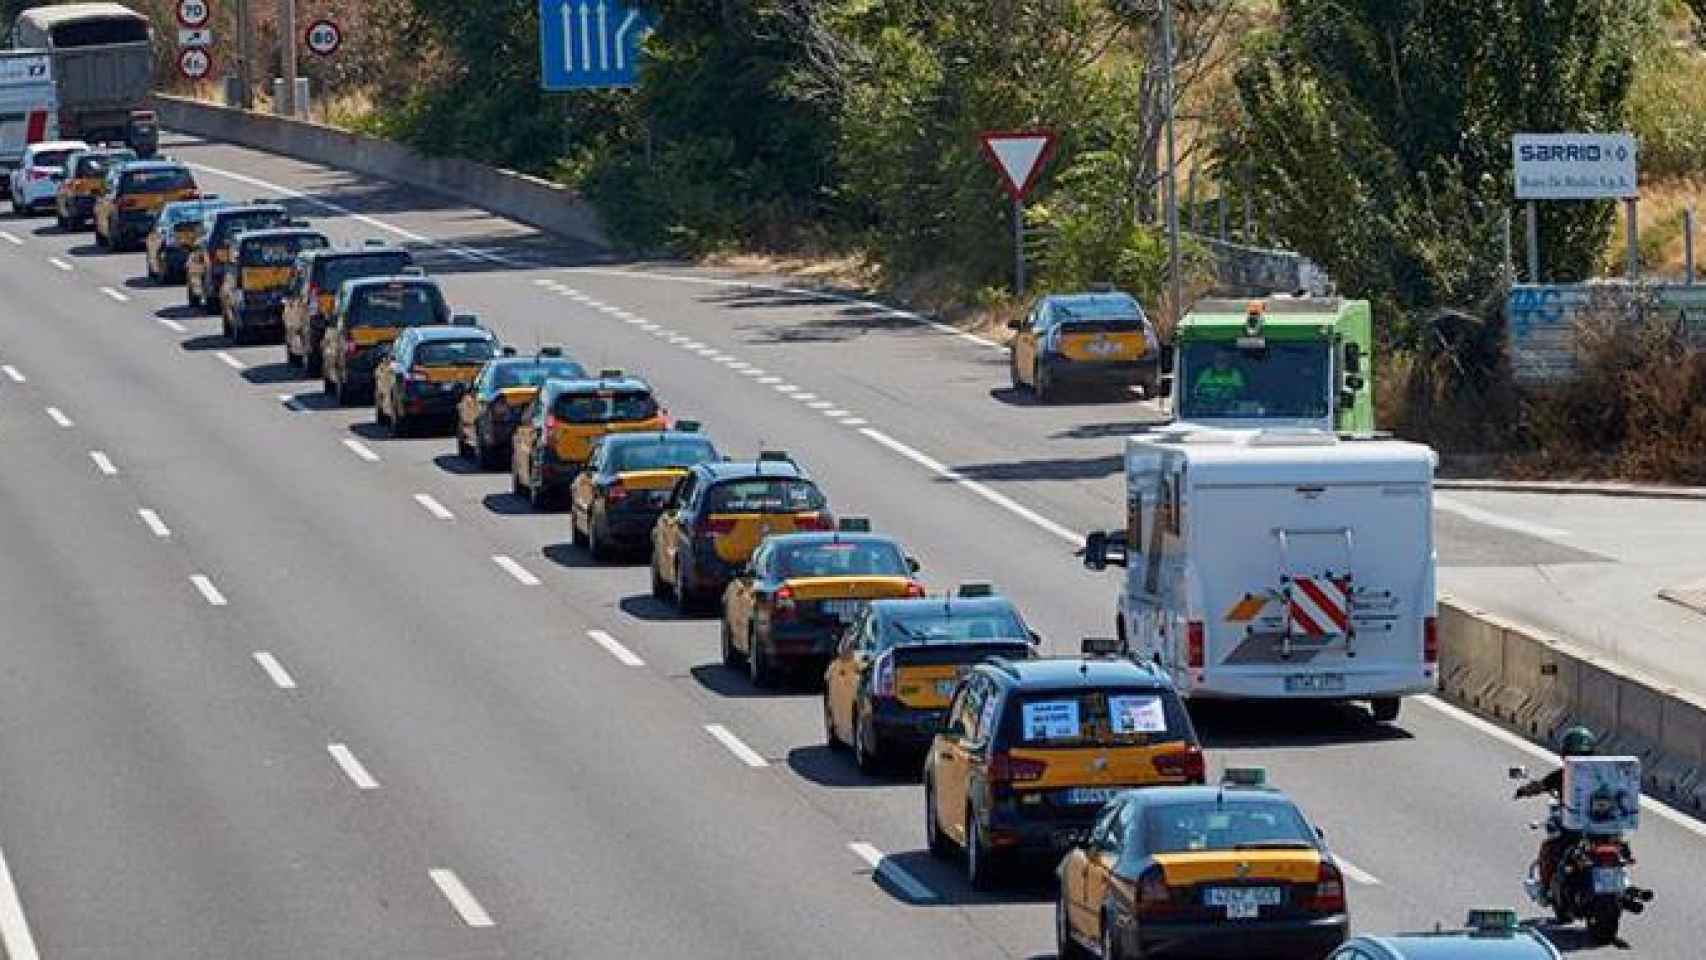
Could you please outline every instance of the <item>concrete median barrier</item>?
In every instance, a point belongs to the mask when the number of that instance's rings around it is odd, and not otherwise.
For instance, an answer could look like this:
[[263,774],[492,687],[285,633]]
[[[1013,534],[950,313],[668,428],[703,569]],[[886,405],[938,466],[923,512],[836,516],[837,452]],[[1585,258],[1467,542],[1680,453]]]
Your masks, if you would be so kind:
[[1641,757],[1646,791],[1688,812],[1706,814],[1706,703],[1538,631],[1444,599],[1440,602],[1441,692],[1448,699],[1551,748],[1562,730],[1574,724],[1587,725],[1599,735],[1604,752]]
[[153,102],[162,127],[204,138],[239,144],[429,190],[555,234],[585,246],[591,253],[610,247],[594,211],[571,190],[546,180],[461,159],[426,156],[405,145],[299,120],[229,108],[176,97],[156,95]]

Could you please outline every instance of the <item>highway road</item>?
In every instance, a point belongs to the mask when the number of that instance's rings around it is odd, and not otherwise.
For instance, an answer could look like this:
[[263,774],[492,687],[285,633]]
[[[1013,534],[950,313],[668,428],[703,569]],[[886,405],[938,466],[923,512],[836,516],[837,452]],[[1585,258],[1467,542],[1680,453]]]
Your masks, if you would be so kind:
[[[819,697],[810,691],[759,692],[719,665],[715,621],[677,618],[650,599],[644,565],[597,566],[570,545],[565,515],[530,513],[501,475],[470,472],[446,438],[386,439],[368,408],[335,409],[270,346],[232,346],[173,289],[146,283],[139,255],[108,255],[43,219],[0,218],[0,876],[0,939],[11,957],[1050,957],[1052,892],[1045,876],[1003,895],[973,894],[953,867],[924,853],[921,789],[904,778],[868,779],[823,746]],[[651,378],[675,415],[701,420],[726,451],[785,447],[812,471],[842,514],[864,514],[911,546],[932,586],[993,579],[1062,652],[1108,625],[1114,584],[1078,567],[1071,541],[1119,514],[1118,436],[1146,418],[1139,404],[1099,402],[1033,406],[1007,393],[1004,355],[991,346],[880,307],[776,291],[686,268],[613,263],[448,201],[253,151],[177,138],[167,146],[219,194],[283,198],[339,240],[384,237],[413,245],[459,311],[471,310],[512,343],[559,342],[590,366],[618,365]],[[1341,709],[1213,710],[1199,718],[1212,765],[1259,763],[1319,821],[1350,869],[1354,926],[1375,931],[1459,922],[1469,906],[1517,906],[1540,804],[1511,802],[1507,765],[1545,766],[1540,751],[1426,699],[1388,730]],[[1641,880],[1661,897],[1647,916],[1628,919],[1623,957],[1695,958],[1706,935],[1698,883],[1706,826],[1653,807],[1635,840]],[[1441,550],[1510,559],[1548,542],[1461,516],[1441,525]]]

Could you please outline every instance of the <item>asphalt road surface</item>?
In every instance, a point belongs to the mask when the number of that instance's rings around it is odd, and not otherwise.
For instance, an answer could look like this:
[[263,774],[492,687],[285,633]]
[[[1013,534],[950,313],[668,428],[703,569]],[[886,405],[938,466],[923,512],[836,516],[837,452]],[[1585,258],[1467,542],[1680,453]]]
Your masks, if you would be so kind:
[[[1045,876],[998,896],[972,893],[955,868],[924,853],[920,788],[903,778],[869,779],[824,746],[818,695],[760,692],[720,666],[715,621],[676,618],[651,600],[643,565],[597,566],[570,545],[565,515],[530,513],[501,475],[470,472],[445,438],[388,440],[366,408],[336,409],[284,364],[281,346],[232,346],[173,289],[146,283],[139,255],[108,255],[43,219],[0,219],[0,767],[0,937],[11,957],[1049,957],[1053,894]],[[1118,436],[1146,418],[1130,401],[1029,405],[1005,390],[1005,357],[994,348],[879,307],[763,289],[690,269],[608,264],[475,210],[349,175],[237,148],[177,139],[168,146],[219,194],[283,198],[339,240],[385,237],[414,245],[458,310],[473,310],[511,343],[559,342],[590,366],[618,365],[650,377],[675,415],[701,420],[726,451],[786,447],[815,474],[840,514],[865,514],[906,541],[936,588],[973,578],[994,580],[1061,652],[1108,626],[1114,585],[1074,561],[1071,539],[1119,514]],[[1507,765],[1546,766],[1534,749],[1425,699],[1391,728],[1369,726],[1355,709],[1214,710],[1200,718],[1212,765],[1259,763],[1304,805],[1351,868],[1351,912],[1360,932],[1458,923],[1469,906],[1517,906],[1541,805],[1511,802]],[[1629,919],[1619,956],[1696,958],[1706,933],[1699,882],[1706,827],[1653,806],[1635,840],[1640,880],[1660,893],[1648,916]],[[1512,546],[1512,531],[1459,518],[1450,536]],[[1596,953],[1567,931],[1562,946]]]

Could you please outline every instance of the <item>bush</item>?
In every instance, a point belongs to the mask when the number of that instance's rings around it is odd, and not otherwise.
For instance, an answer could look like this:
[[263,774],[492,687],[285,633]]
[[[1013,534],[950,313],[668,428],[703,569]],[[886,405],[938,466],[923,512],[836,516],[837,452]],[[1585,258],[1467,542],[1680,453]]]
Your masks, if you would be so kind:
[[1687,176],[1706,172],[1706,61],[1696,49],[1679,49],[1666,44],[1654,44],[1639,65],[1629,107],[1630,127],[1638,137],[1641,169],[1644,176]]

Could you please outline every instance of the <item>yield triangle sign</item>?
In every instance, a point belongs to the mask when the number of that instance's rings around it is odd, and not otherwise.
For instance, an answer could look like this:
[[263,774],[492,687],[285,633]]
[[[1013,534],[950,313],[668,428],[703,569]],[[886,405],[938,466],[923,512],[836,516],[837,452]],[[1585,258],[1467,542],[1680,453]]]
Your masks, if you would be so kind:
[[1015,200],[1022,200],[1031,188],[1053,152],[1056,136],[1052,131],[1042,130],[1024,131],[989,131],[979,134],[984,152],[1002,175],[1006,189]]

